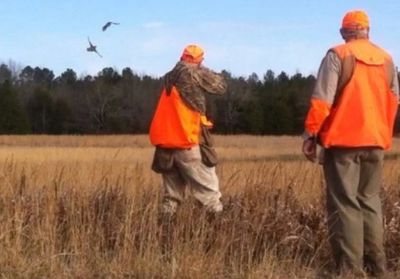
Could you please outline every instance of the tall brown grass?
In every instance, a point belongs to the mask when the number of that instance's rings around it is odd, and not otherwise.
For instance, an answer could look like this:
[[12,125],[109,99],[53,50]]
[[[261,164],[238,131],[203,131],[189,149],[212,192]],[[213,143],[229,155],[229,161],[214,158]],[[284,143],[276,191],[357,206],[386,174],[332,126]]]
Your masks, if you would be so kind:
[[[217,136],[217,147],[221,161],[217,169],[220,180],[225,210],[221,216],[212,219],[190,198],[183,204],[171,226],[161,225],[159,221],[159,205],[162,192],[160,176],[150,171],[153,149],[148,143],[147,136],[2,136],[0,143],[0,278],[320,278],[321,273],[332,268],[325,221],[323,176],[319,166],[305,161],[300,154],[301,138],[290,137]],[[394,150],[386,156],[383,192],[388,262],[391,273],[396,278],[400,273],[400,258],[397,252],[400,248],[400,167],[397,154],[400,144],[396,141]]]

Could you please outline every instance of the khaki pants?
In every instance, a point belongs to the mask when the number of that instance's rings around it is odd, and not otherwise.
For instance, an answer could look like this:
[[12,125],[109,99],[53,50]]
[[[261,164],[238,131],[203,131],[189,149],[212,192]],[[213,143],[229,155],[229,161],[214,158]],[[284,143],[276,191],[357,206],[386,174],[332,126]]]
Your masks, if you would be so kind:
[[163,203],[163,213],[175,213],[178,204],[182,202],[185,196],[185,191],[187,187],[193,196],[209,211],[214,212],[218,212],[222,211],[223,207],[220,200],[221,194],[219,190],[219,182],[215,171],[215,167],[207,167],[202,162],[199,146],[195,146],[190,149],[175,150],[173,154],[174,164],[174,168],[173,170],[162,175],[165,192]]
[[362,271],[364,266],[374,274],[381,274],[385,272],[385,256],[383,244],[383,222],[381,201],[379,196],[381,185],[383,165],[383,150],[376,148],[331,148],[326,150],[323,167],[327,186],[327,200],[328,222],[333,252],[339,272]]

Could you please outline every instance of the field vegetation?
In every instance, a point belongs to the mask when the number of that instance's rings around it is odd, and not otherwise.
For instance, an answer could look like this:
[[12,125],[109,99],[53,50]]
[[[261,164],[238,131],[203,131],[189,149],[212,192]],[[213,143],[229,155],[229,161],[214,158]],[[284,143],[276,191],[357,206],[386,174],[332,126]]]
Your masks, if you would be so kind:
[[[301,139],[297,137],[217,136],[216,140],[220,161],[217,170],[220,180],[225,210],[218,218],[211,218],[189,197],[179,210],[175,222],[168,226],[160,225],[159,208],[162,191],[160,176],[149,170],[154,149],[149,145],[147,136],[1,136],[0,144],[0,278],[216,278],[324,278],[324,274],[332,269],[324,207],[324,182],[321,168],[303,159],[300,152]],[[400,141],[396,139],[393,150],[386,155],[382,196],[384,201],[386,247],[389,269],[394,278],[400,278],[400,163],[399,159]]]

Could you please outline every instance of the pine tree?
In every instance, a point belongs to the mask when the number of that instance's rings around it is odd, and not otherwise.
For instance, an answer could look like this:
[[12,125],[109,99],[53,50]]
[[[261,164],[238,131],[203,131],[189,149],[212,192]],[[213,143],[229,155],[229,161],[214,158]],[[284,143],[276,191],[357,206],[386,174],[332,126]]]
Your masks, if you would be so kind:
[[13,89],[9,81],[5,81],[4,83],[0,85],[0,134],[26,134],[30,131],[27,117],[25,113],[20,104],[16,94]]

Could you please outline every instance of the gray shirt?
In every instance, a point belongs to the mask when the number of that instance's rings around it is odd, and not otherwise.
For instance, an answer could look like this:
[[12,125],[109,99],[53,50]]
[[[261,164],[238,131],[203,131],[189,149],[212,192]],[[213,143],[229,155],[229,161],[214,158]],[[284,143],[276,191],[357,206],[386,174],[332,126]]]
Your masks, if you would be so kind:
[[[333,51],[329,51],[323,59],[320,66],[316,82],[312,96],[314,98],[320,99],[330,104],[332,104],[336,94],[338,82],[339,78],[341,74],[341,61],[337,54]],[[394,77],[391,84],[391,88],[394,94],[398,97],[399,95],[399,85],[397,76],[397,72],[396,68],[393,68],[394,73]]]

